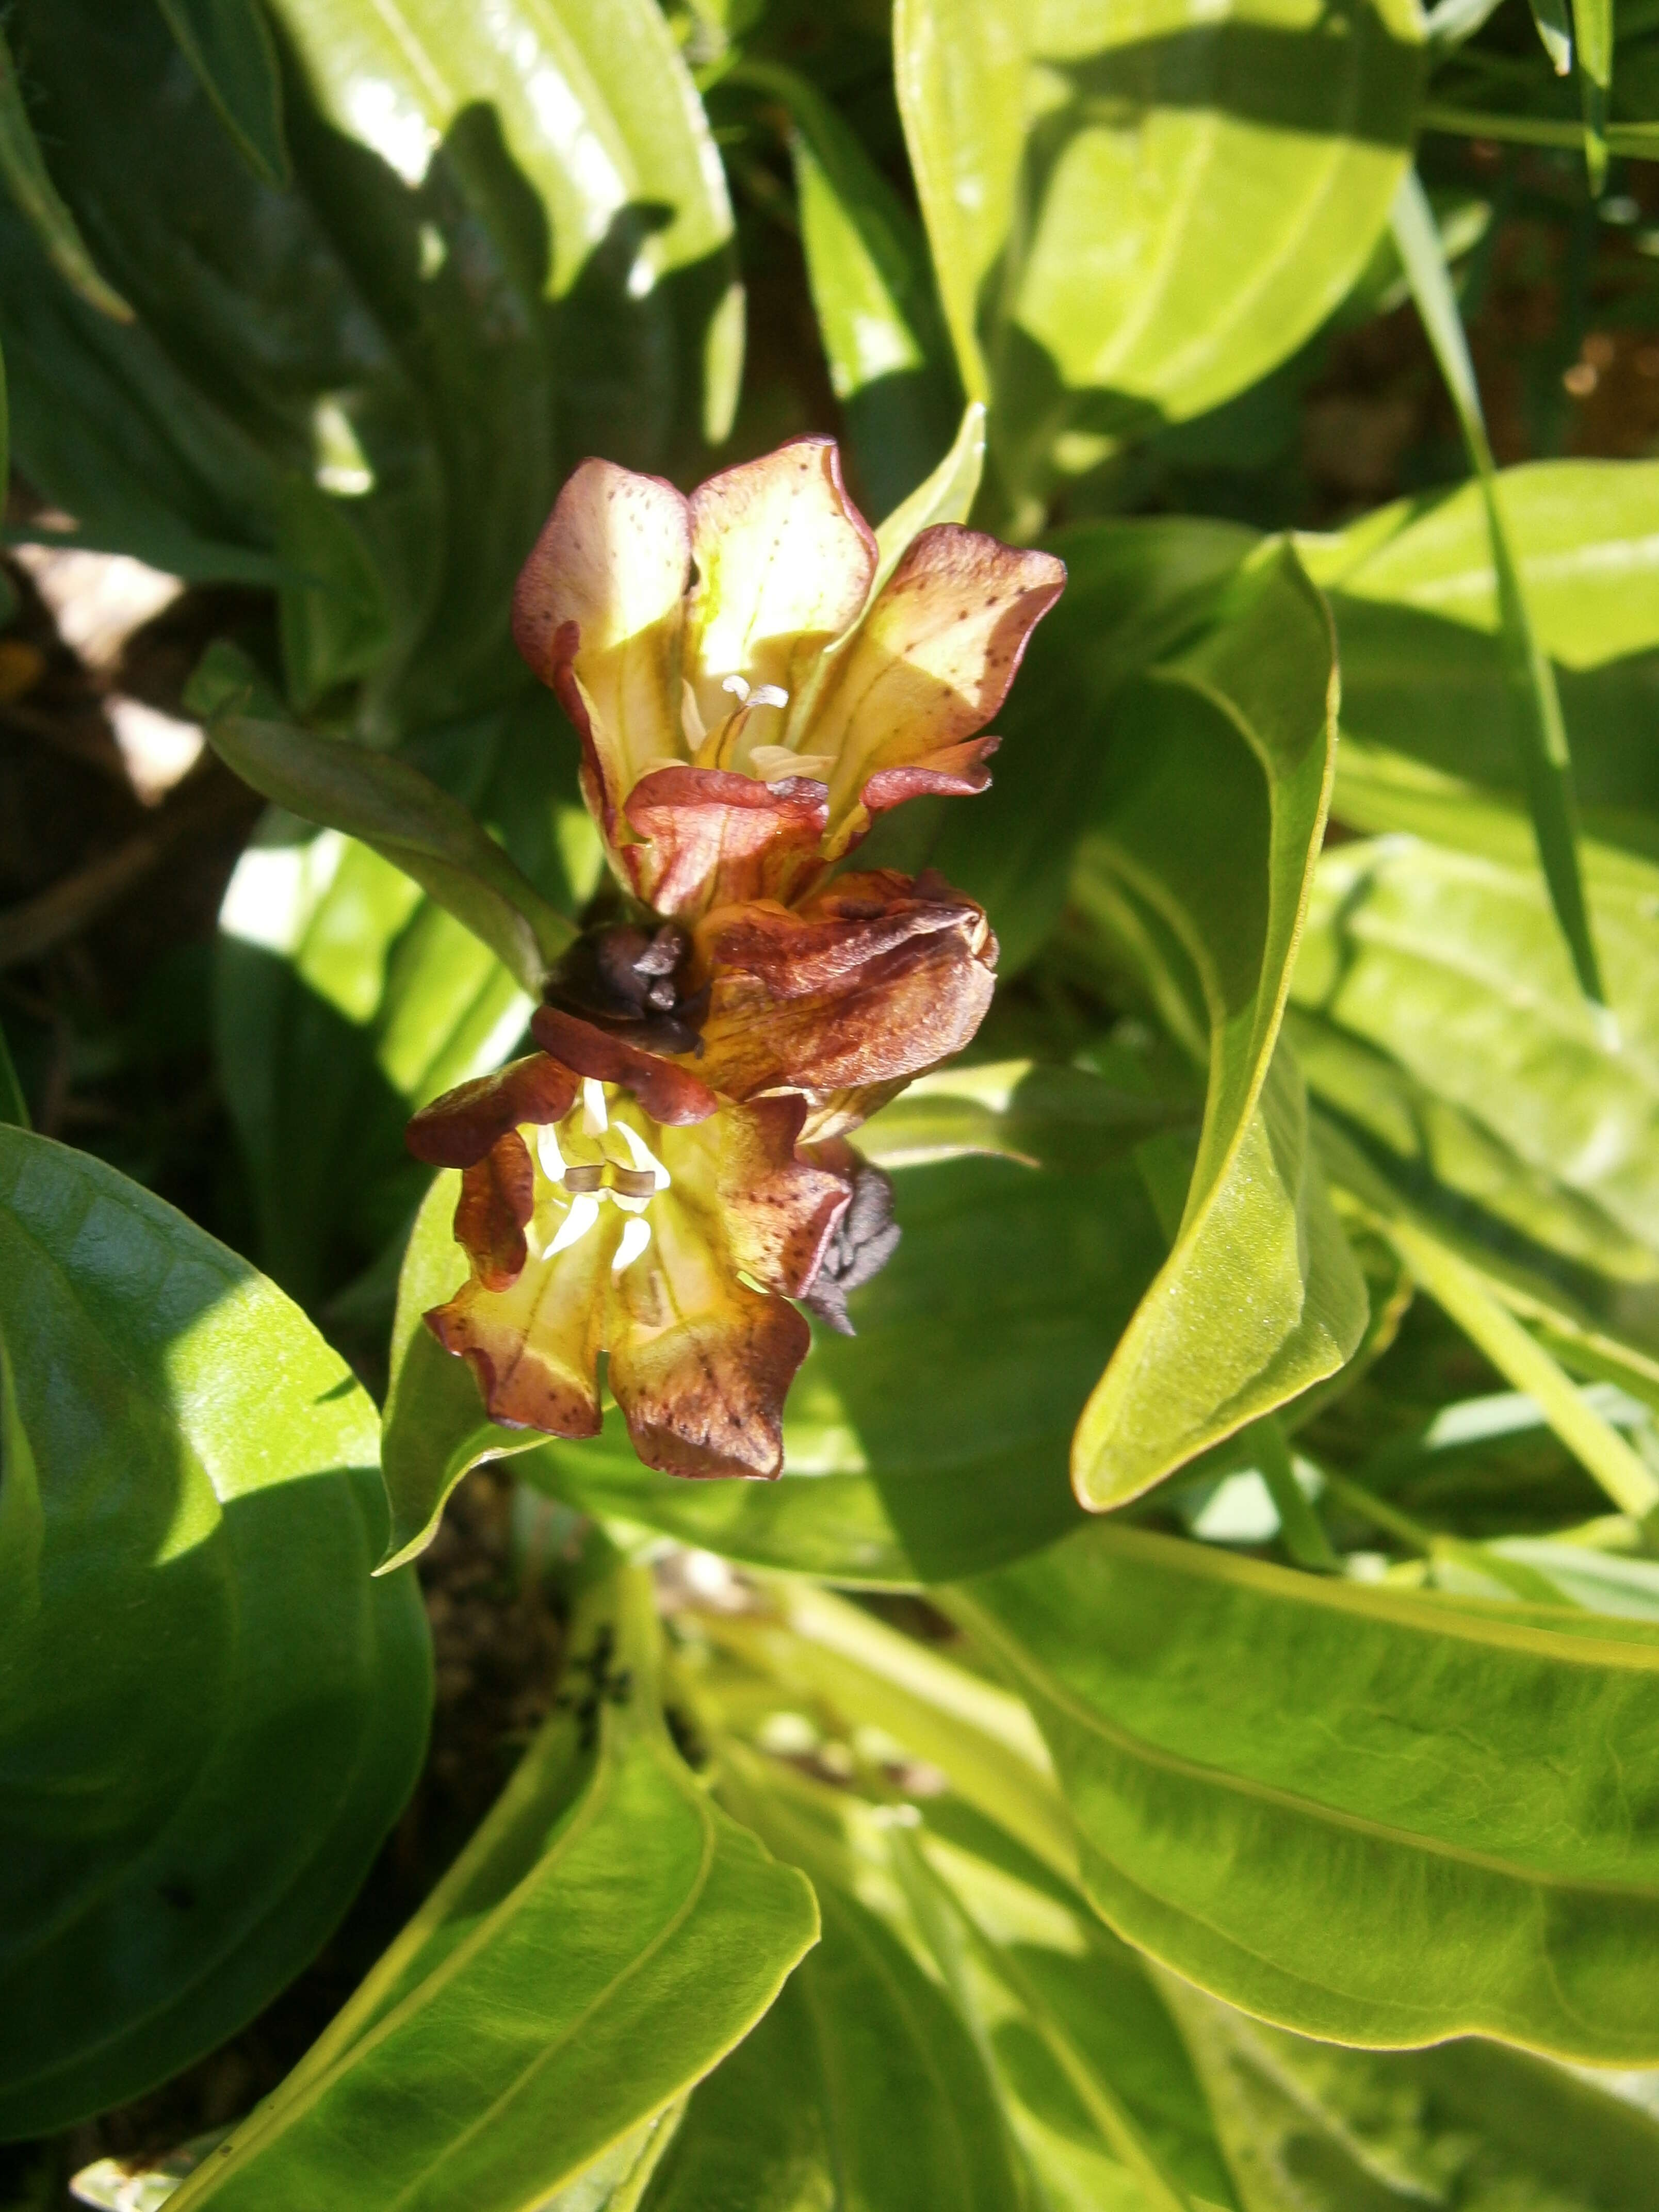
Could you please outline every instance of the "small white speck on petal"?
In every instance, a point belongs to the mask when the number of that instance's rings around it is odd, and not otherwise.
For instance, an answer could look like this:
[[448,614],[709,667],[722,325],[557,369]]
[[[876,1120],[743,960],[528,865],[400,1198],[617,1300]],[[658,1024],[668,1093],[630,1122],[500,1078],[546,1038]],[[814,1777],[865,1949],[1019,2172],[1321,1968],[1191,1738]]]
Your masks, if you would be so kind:
[[573,1198],[565,1218],[557,1234],[548,1248],[546,1256],[550,1258],[574,1244],[591,1230],[599,1218],[601,1203],[599,1196],[584,1194]]
[[582,1087],[583,1103],[583,1126],[588,1134],[601,1135],[608,1129],[609,1122],[603,1084],[596,1079],[583,1079]]
[[543,1125],[537,1131],[537,1151],[543,1170],[550,1181],[556,1182],[562,1181],[567,1165],[558,1145],[556,1130],[550,1125]]
[[739,674],[732,674],[722,679],[721,689],[734,696],[741,702],[748,702],[750,695],[750,686],[746,679]]
[[628,1220],[612,1261],[612,1273],[620,1273],[641,1255],[649,1245],[652,1235],[651,1224],[647,1220],[637,1217]]

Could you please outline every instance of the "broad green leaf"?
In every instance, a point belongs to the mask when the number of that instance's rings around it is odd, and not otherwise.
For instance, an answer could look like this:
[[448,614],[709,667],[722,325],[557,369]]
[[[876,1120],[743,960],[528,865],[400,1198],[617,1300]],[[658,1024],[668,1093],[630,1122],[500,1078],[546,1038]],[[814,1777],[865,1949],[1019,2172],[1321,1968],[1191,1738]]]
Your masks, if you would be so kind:
[[900,0],[894,22],[896,77],[910,155],[965,390],[993,404],[994,449],[1002,492],[1020,529],[1035,529],[1054,480],[1087,471],[1126,438],[1197,414],[1255,381],[1311,333],[1346,295],[1382,228],[1413,136],[1421,33],[1417,11],[1390,0],[1346,9],[1335,37],[1315,6],[1168,7],[1150,16],[1114,15],[1084,0]]
[[1233,2170],[1243,2212],[1410,2212],[1455,2205],[1462,2212],[1638,2212],[1648,2203],[1659,2163],[1659,2118],[1611,2085],[1489,2042],[1463,2039],[1421,2051],[1377,2054],[1311,2042],[1247,2018],[1169,1975],[1158,1984],[1187,2037]]
[[365,2212],[523,2212],[586,2178],[596,2205],[630,2163],[642,2181],[638,2130],[682,2098],[759,2020],[818,1932],[811,1886],[715,1806],[672,1748],[657,1699],[658,1631],[648,1578],[627,1569],[592,1584],[572,1620],[562,1698],[471,1844],[300,2066],[173,2201],[179,2212],[307,2212],[336,2203]]
[[[1469,791],[1451,791],[1433,821],[1381,817],[1388,794],[1377,781],[1395,755],[1517,805],[1522,796],[1495,641],[1500,620],[1487,518],[1476,483],[1384,507],[1340,535],[1297,541],[1312,576],[1327,592],[1337,624],[1342,672],[1342,729],[1334,811],[1359,828],[1416,828],[1447,844],[1462,842],[1460,823],[1483,836],[1492,809],[1469,808]],[[1653,853],[1659,844],[1649,817],[1659,811],[1650,727],[1659,604],[1653,580],[1659,542],[1659,464],[1565,460],[1504,470],[1498,479],[1502,508],[1534,637],[1554,666],[1586,824],[1595,837]],[[1402,788],[1400,805],[1420,802]]]
[[132,320],[132,309],[98,271],[76,223],[48,172],[20,88],[15,64],[3,39],[0,39],[0,174],[16,207],[29,223],[58,272],[88,304],[106,317],[123,323]]
[[1083,1840],[1085,1887],[1110,1926],[1188,1978],[1240,2007],[1304,2033],[1367,2045],[1418,2045],[1472,2031],[1595,2063],[1647,2064],[1659,2051],[1659,2008],[1644,1960],[1659,1899],[1659,1863],[1643,1812],[1659,1751],[1650,1717],[1659,1639],[1650,1626],[1570,1612],[1435,1599],[1299,1573],[1163,1537],[1103,1524],[951,1595],[951,1607],[1007,1671],[1043,1729]]
[[1592,846],[1590,884],[1607,975],[1621,1014],[1614,1031],[1582,1000],[1536,872],[1400,836],[1333,848],[1321,861],[1292,988],[1291,1030],[1316,1101],[1416,1211],[1453,1234],[1464,1252],[1532,1270],[1647,1352],[1659,1351],[1659,1080],[1653,1073],[1659,1025],[1652,952],[1651,901],[1659,892],[1659,872],[1623,855],[1610,855],[1606,878]]
[[[1048,1542],[1079,1518],[1066,1474],[1069,1433],[1091,1382],[1162,1256],[1163,1237],[1143,1184],[1131,1163],[1079,1176],[1034,1171],[1000,1159],[968,1159],[903,1171],[896,1185],[902,1243],[886,1270],[853,1299],[855,1339],[820,1333],[786,1405],[784,1475],[775,1483],[687,1483],[639,1468],[616,1423],[592,1442],[546,1446],[520,1468],[572,1503],[753,1562],[858,1583],[927,1583],[969,1572]],[[430,1449],[441,1458],[451,1443],[434,1436]],[[465,1272],[457,1250],[453,1281]]]
[[317,736],[295,724],[262,720],[243,712],[235,693],[209,694],[207,665],[196,680],[197,696],[208,714],[207,736],[222,759],[261,794],[291,812],[356,837],[407,876],[489,949],[523,989],[535,995],[552,961],[575,939],[575,927],[547,901],[468,811],[410,763],[349,741]]
[[915,537],[924,529],[942,523],[966,524],[973,508],[981,482],[984,458],[986,410],[983,402],[970,400],[963,410],[957,433],[949,448],[924,480],[887,514],[877,528],[878,564],[870,591],[872,600]]
[[424,1747],[430,1668],[424,1619],[412,1578],[368,1580],[381,1535],[373,1408],[342,1362],[273,1285],[167,1206],[101,1163],[15,1128],[0,1130],[0,1562],[8,1594],[0,1624],[0,2137],[44,2132],[127,2099],[215,2047],[255,2014],[314,1954],[349,1904],[410,1787]]
[[839,1807],[819,1808],[794,1778],[778,1772],[772,1788],[762,1761],[734,1759],[722,1794],[779,1856],[797,1863],[813,1881],[822,1917],[822,1942],[798,1968],[765,2021],[696,2092],[643,2204],[642,2212],[796,2212],[802,2204],[855,2203],[866,2212],[931,2212],[945,2204],[965,2212],[1015,2212],[1022,2199],[985,2060],[967,2024],[907,1945],[861,1895],[868,1881],[837,1834]]
[[1578,847],[1577,811],[1567,737],[1553,666],[1534,631],[1509,530],[1462,317],[1426,196],[1413,170],[1402,177],[1393,210],[1394,234],[1417,305],[1458,416],[1482,499],[1498,603],[1500,642],[1512,731],[1544,874],[1583,988],[1595,1000],[1606,1002],[1585,897]]
[[1067,588],[1033,636],[1014,689],[997,720],[1003,738],[988,793],[949,810],[928,858],[985,906],[1000,936],[1001,975],[1006,979],[1030,959],[1061,916],[1076,844],[1085,825],[1120,712],[1119,697],[1132,677],[1194,634],[1255,542],[1255,534],[1236,525],[1206,520],[1158,518],[1085,525],[1056,532],[1047,543],[1067,563]]
[[959,416],[961,398],[924,239],[913,216],[837,109],[796,71],[773,62],[745,59],[726,80],[747,85],[784,103],[792,122],[791,146],[799,210],[801,244],[833,389],[842,407],[861,485],[875,513],[885,513],[922,484]]
[[1181,1103],[1121,1090],[1086,1069],[1013,1060],[952,1066],[920,1079],[860,1130],[860,1152],[889,1171],[975,1154],[1010,1158],[1030,1167],[1086,1173],[1115,1162],[1146,1139],[1195,1119]]
[[157,0],[169,26],[229,133],[258,175],[271,185],[284,188],[291,179],[283,129],[283,100],[277,59],[270,32],[258,0]]
[[1081,848],[1074,897],[1087,915],[1097,887],[1119,893],[1175,940],[1200,988],[1208,1029],[1208,1089],[1204,1124],[1172,1249],[1085,1407],[1073,1443],[1073,1477],[1080,1501],[1097,1511],[1138,1495],[1187,1460],[1338,1368],[1358,1344],[1369,1311],[1362,1278],[1332,1213],[1308,1142],[1302,1077],[1276,1040],[1325,816],[1334,745],[1334,669],[1324,610],[1288,548],[1270,542],[1246,560],[1207,628],[1191,646],[1151,667],[1122,696],[1090,831]]

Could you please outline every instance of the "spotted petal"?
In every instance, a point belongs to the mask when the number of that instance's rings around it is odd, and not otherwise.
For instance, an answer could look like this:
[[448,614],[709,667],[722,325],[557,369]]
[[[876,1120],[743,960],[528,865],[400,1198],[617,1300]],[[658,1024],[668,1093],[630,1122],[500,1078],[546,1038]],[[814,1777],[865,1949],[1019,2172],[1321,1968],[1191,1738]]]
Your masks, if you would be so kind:
[[870,811],[925,790],[973,791],[986,781],[981,763],[993,741],[970,743],[1006,698],[1031,630],[1064,588],[1064,564],[1046,552],[1012,549],[981,532],[941,524],[918,534],[845,648],[799,743],[802,751],[830,757],[830,854],[842,852],[867,827]]
[[713,980],[698,1067],[705,1081],[737,1099],[787,1086],[821,1094],[898,1083],[963,1048],[975,1032],[990,1001],[997,945],[981,908],[934,878],[911,879],[890,870],[843,876],[795,912],[769,901],[718,910],[699,932],[699,947]]
[[876,569],[875,537],[845,493],[836,443],[824,437],[804,437],[708,480],[690,497],[692,544],[698,577],[685,616],[684,671],[705,726],[711,728],[734,704],[720,687],[728,677],[793,693],[825,645],[841,634],[862,608]]
[[553,1259],[529,1260],[511,1284],[498,1290],[474,1278],[446,1304],[426,1314],[426,1323],[446,1349],[467,1359],[491,1420],[574,1439],[595,1435],[602,1425],[596,1366],[603,1340],[611,1264],[623,1225],[614,1209],[607,1207],[590,1233]]
[[555,689],[582,739],[584,793],[609,842],[614,844],[617,811],[648,767],[686,757],[680,709],[679,648],[691,556],[691,523],[687,501],[670,483],[595,459],[584,462],[567,482],[517,583],[513,615],[515,642],[533,671]]
[[406,1127],[405,1142],[413,1157],[432,1166],[465,1169],[483,1160],[504,1133],[520,1125],[556,1123],[569,1111],[579,1087],[577,1073],[538,1053],[510,1063],[489,1075],[464,1083],[418,1111]]

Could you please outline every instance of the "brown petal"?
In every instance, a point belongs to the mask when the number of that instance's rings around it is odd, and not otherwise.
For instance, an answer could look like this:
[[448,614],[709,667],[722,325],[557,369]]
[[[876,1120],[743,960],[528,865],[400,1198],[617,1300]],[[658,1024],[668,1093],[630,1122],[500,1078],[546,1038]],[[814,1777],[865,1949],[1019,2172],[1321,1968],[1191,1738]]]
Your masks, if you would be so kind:
[[626,817],[648,843],[625,848],[623,856],[640,897],[662,915],[698,914],[712,904],[763,896],[787,896],[821,865],[817,855],[827,817],[827,787],[811,778],[787,778],[769,785],[748,775],[723,770],[673,767],[646,775],[629,797]]
[[718,1189],[724,1211],[726,1233],[733,1263],[764,1288],[793,1297],[801,1296],[813,1279],[833,1231],[852,1199],[851,1176],[798,1155],[796,1149],[807,1105],[799,1096],[757,1098],[746,1106],[727,1107],[719,1119]]
[[820,651],[858,616],[868,592],[878,559],[874,536],[845,493],[836,443],[817,436],[793,440],[768,455],[723,472],[698,488],[690,501],[692,544],[698,577],[686,611],[684,669],[708,727],[732,709],[733,700],[720,686],[730,674],[793,691]]
[[515,1282],[526,1262],[527,1250],[524,1231],[534,1212],[534,1171],[528,1149],[515,1128],[507,1130],[483,1158],[465,1167],[453,1224],[454,1237],[467,1251],[477,1279],[490,1291],[503,1291]]
[[463,1084],[424,1107],[412,1117],[404,1132],[407,1148],[416,1159],[437,1167],[465,1168],[483,1159],[503,1133],[521,1124],[556,1124],[572,1109],[578,1086],[568,1069],[538,1053],[511,1062],[494,1073]]
[[796,913],[761,902],[709,916],[705,938],[713,974],[710,1008],[702,1029],[702,1073],[717,1088],[738,1099],[785,1085],[823,1092],[883,1084],[917,1073],[962,1048],[973,1036],[990,1002],[997,946],[981,909],[961,895],[881,871],[842,878]]
[[832,756],[831,822],[840,845],[869,779],[883,771],[912,765],[957,747],[982,728],[1006,696],[1031,630],[1064,588],[1065,567],[1047,552],[1009,548],[983,533],[946,524],[924,530],[914,540],[847,647],[808,729],[796,739],[802,750]]
[[742,1285],[697,1216],[660,1199],[653,1207],[652,1264],[629,1267],[617,1281],[620,1317],[611,1324],[609,1379],[641,1459],[662,1472],[686,1477],[775,1477],[782,1465],[782,1407],[788,1387],[810,1344],[809,1326],[792,1305]]
[[512,613],[514,640],[532,670],[555,689],[583,741],[586,794],[609,840],[616,813],[647,763],[683,755],[678,659],[691,551],[691,515],[683,495],[665,481],[590,459],[569,477],[518,580]]
[[619,1085],[630,1091],[650,1118],[661,1125],[678,1127],[702,1121],[715,1111],[718,1102],[712,1090],[685,1067],[641,1049],[550,1006],[537,1008],[531,1019],[532,1034],[544,1050],[579,1076]]
[[506,1425],[532,1428],[565,1437],[592,1437],[602,1425],[596,1377],[606,1281],[619,1224],[599,1226],[555,1260],[531,1262],[507,1289],[495,1291],[476,1281],[467,1283],[447,1304],[426,1313],[426,1323],[446,1349],[465,1358],[475,1374],[489,1417]]
[[878,770],[866,783],[860,794],[863,811],[872,816],[916,796],[974,796],[987,788],[992,778],[985,763],[1001,744],[1000,737],[988,733],[922,757],[909,764]]

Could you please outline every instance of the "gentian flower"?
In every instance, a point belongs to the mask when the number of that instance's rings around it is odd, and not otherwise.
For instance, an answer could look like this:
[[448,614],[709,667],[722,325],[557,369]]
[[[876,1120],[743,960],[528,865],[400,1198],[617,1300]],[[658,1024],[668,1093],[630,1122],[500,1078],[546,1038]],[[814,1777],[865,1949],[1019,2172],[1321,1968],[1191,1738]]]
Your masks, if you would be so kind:
[[1005,696],[1032,627],[1064,585],[1060,562],[951,525],[921,532],[878,592],[876,539],[843,492],[834,443],[803,438],[683,495],[662,481],[589,460],[571,477],[523,572],[514,605],[514,635],[532,665],[557,692],[581,738],[583,790],[634,915],[586,933],[550,978],[531,1029],[540,1051],[426,1107],[409,1126],[415,1156],[463,1172],[454,1233],[471,1260],[470,1281],[426,1319],[441,1342],[470,1363],[492,1419],[578,1438],[599,1429],[599,1354],[641,1460],[677,1475],[770,1475],[781,1471],[782,1401],[811,1338],[798,1305],[850,1332],[846,1296],[881,1267],[898,1241],[888,1181],[848,1147],[844,1136],[909,1079],[969,1042],[989,1003],[997,947],[981,909],[933,873],[830,872],[883,809],[921,793],[972,793],[988,782],[986,722]]
[[555,690],[582,740],[584,792],[621,881],[650,909],[680,919],[757,896],[793,903],[887,807],[922,793],[966,794],[983,788],[996,738],[981,733],[1006,696],[1031,630],[1065,584],[1060,561],[951,524],[921,531],[874,598],[877,539],[845,492],[834,441],[807,436],[709,479],[687,499],[668,483],[591,459],[569,478],[520,576],[514,605],[514,638],[531,667]]

